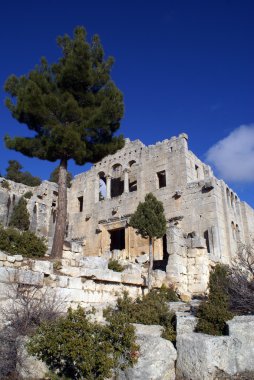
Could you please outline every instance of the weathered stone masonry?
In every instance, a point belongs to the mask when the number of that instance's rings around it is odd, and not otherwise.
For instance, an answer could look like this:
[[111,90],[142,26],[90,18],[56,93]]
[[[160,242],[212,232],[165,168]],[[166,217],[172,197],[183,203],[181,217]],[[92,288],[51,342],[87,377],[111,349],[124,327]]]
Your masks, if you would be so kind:
[[[129,217],[148,192],[152,192],[163,203],[168,224],[166,236],[162,239],[155,242],[155,267],[167,271],[167,280],[176,284],[180,291],[193,294],[205,291],[210,265],[216,262],[229,263],[236,252],[238,240],[247,244],[254,229],[254,210],[245,203],[240,201],[238,197],[225,183],[214,176],[210,167],[199,160],[188,148],[188,138],[186,134],[182,134],[147,147],[138,140],[132,142],[127,139],[124,148],[113,155],[107,157],[86,172],[76,176],[68,193],[68,203],[67,240],[76,241],[83,246],[83,256],[104,256],[113,251],[116,256],[134,261],[136,257],[148,251],[148,242],[137,235],[133,229],[128,226]],[[29,208],[31,215],[31,228],[48,237],[51,243],[54,230],[57,188],[54,184],[45,181],[41,186],[33,190],[35,195],[29,200]],[[11,213],[13,194],[15,199],[27,190],[25,185],[12,184],[12,191],[1,189],[0,202],[0,218],[6,224],[6,215]]]

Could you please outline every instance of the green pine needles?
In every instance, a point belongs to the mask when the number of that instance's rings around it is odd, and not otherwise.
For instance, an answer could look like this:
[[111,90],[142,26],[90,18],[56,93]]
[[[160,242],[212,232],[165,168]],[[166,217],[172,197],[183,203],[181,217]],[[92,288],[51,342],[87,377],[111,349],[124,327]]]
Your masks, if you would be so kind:
[[29,213],[27,209],[27,202],[24,197],[21,197],[17,204],[14,206],[13,210],[9,224],[9,226],[14,227],[20,230],[27,231],[29,228],[30,224]]
[[5,137],[6,146],[29,157],[33,157],[54,162],[59,160],[58,193],[58,208],[54,240],[52,250],[52,257],[61,257],[62,253],[67,213],[67,172],[68,160],[73,159],[77,165],[83,165],[88,162],[94,163],[100,160],[106,155],[114,153],[125,144],[122,136],[114,136],[120,125],[120,121],[124,112],[123,98],[122,94],[111,79],[111,71],[114,61],[112,57],[105,59],[103,49],[98,35],[93,36],[92,41],[88,43],[86,31],[83,27],[77,27],[72,38],[66,35],[57,38],[57,42],[62,51],[62,56],[55,64],[49,64],[45,58],[26,75],[18,77],[13,75],[8,78],[5,84],[5,89],[9,96],[6,101],[7,106],[15,119],[22,124],[26,124],[29,130],[34,133],[34,137]]
[[228,278],[229,272],[226,266],[221,264],[217,264],[210,274],[209,285],[209,293],[208,300],[203,302],[200,306],[197,312],[198,322],[196,329],[197,332],[201,332],[206,334],[215,335],[226,335],[226,321],[227,321],[233,318],[233,314],[230,312],[229,305],[228,284],[229,279]]
[[136,229],[138,234],[139,234],[144,238],[149,238],[149,260],[148,283],[148,288],[151,289],[151,277],[153,266],[153,240],[158,238],[162,238],[166,232],[166,219],[164,214],[164,210],[162,202],[158,201],[156,197],[152,193],[148,193],[145,197],[145,202],[140,202],[135,213],[134,213],[130,219],[129,225],[135,229]]

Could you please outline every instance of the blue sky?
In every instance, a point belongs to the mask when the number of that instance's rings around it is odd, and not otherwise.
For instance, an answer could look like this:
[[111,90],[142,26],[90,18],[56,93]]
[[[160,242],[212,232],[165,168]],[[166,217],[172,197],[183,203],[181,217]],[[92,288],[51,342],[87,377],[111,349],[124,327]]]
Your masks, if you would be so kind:
[[[27,171],[46,179],[57,164],[31,159],[4,148],[3,137],[6,133],[13,135],[26,135],[26,126],[17,124],[4,105],[5,94],[2,87],[9,74],[21,75],[27,73],[45,55],[50,62],[57,60],[60,54],[55,41],[57,36],[66,33],[71,34],[76,25],[84,25],[90,38],[95,32],[99,34],[107,55],[113,55],[116,60],[112,74],[114,80],[123,93],[125,101],[125,116],[122,122],[120,132],[131,139],[140,139],[147,145],[183,132],[188,133],[190,149],[203,160],[209,159],[217,175],[224,178],[242,199],[254,206],[253,186],[254,182],[254,47],[254,0],[157,0],[93,1],[79,0],[14,1],[1,3],[0,28],[1,56],[0,65],[0,150],[1,154],[0,172],[4,173],[9,159],[18,159]],[[74,175],[85,169],[70,163],[70,168]]]

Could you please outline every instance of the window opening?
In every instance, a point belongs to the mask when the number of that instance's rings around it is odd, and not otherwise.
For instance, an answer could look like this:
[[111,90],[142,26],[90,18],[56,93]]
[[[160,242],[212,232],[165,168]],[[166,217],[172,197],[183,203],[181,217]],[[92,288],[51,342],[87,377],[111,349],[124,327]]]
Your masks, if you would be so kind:
[[79,212],[82,212],[83,210],[83,196],[79,196],[81,197],[78,197],[79,207]]
[[102,172],[100,173],[99,174],[99,201],[101,201],[105,199],[106,197],[106,178],[104,173]]
[[110,247],[110,251],[117,250],[121,250],[125,249],[125,228],[121,228],[112,230],[109,231],[111,240]]
[[111,190],[111,198],[119,196],[124,193],[124,181],[122,177],[122,165],[118,164],[114,164],[112,168]]
[[132,192],[137,191],[137,181],[136,180],[129,183],[129,192]]
[[195,165],[195,167],[196,179],[199,179],[199,166],[197,165]]
[[164,169],[163,171],[157,172],[158,183],[158,187],[161,188],[166,187],[166,173]]
[[209,234],[207,229],[204,233],[204,238],[206,242],[206,244],[207,252],[210,253],[210,249]]

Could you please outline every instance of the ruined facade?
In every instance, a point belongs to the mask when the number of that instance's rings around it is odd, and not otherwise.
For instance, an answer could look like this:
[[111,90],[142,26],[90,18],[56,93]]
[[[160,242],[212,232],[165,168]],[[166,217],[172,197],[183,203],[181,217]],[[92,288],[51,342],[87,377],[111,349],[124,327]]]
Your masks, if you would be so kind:
[[[146,194],[151,192],[163,203],[168,224],[167,232],[163,239],[157,240],[154,247],[155,255],[155,268],[166,271],[167,280],[175,284],[183,292],[200,293],[205,291],[209,272],[209,266],[216,262],[229,263],[236,253],[238,242],[248,243],[254,230],[254,210],[239,198],[225,183],[214,176],[210,167],[199,160],[188,148],[188,138],[185,133],[151,146],[146,146],[138,140],[132,142],[127,139],[124,147],[115,154],[108,156],[89,170],[76,176],[68,193],[68,215],[66,240],[79,242],[82,246],[84,256],[103,256],[113,252],[120,258],[132,261],[148,251],[148,241],[138,236],[128,224],[129,217],[136,209],[139,202],[144,200]],[[40,187],[33,189],[23,185],[16,184],[9,190],[1,189],[0,202],[0,218],[5,225],[14,202],[28,189],[33,191],[34,195],[29,201],[28,207],[31,215],[31,229],[48,237],[50,243],[53,237],[56,208],[57,186],[46,181]]]

